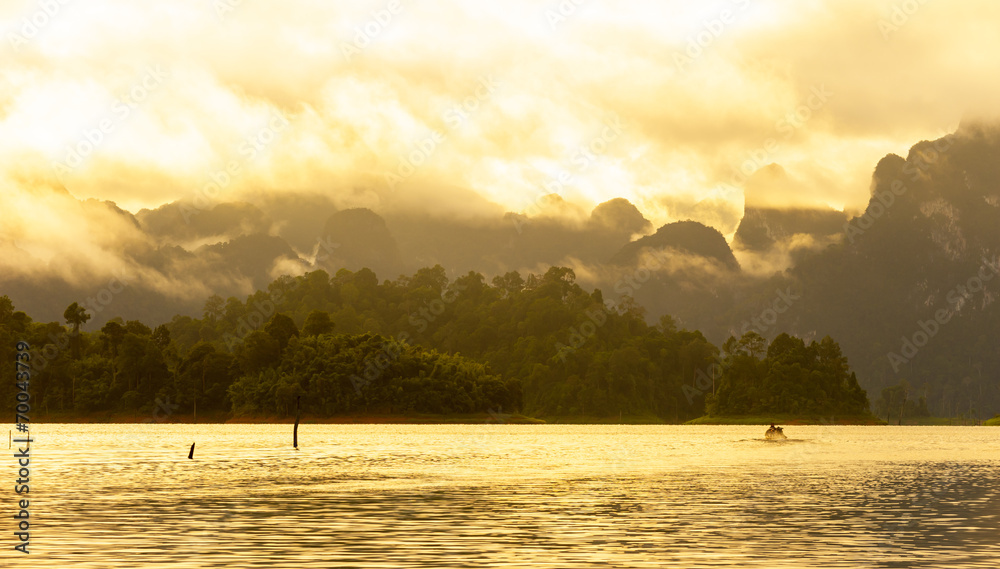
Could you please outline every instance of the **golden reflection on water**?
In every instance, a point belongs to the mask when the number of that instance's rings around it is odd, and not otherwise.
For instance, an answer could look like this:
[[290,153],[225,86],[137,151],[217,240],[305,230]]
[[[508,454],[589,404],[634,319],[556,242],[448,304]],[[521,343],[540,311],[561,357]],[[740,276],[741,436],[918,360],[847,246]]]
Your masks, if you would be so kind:
[[[291,448],[291,425],[142,425],[33,425],[30,558],[14,551],[11,533],[3,558],[25,567],[649,567],[996,567],[1000,554],[1000,484],[996,446],[1000,429],[965,427],[787,427],[788,442],[763,441],[763,427],[496,425],[301,425],[298,451]],[[15,478],[14,460],[6,459],[2,471],[9,482]],[[14,509],[14,494],[10,490],[4,511]],[[191,442],[197,442],[193,461],[186,458]]]

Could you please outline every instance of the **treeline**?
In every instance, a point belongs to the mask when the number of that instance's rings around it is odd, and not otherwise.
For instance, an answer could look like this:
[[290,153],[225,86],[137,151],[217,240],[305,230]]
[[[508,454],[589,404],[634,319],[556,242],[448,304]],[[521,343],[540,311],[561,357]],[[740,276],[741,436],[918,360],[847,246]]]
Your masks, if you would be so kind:
[[235,415],[287,414],[292,411],[291,403],[301,394],[303,411],[324,416],[356,412],[394,414],[415,412],[441,414],[487,412],[499,413],[521,408],[521,384],[515,379],[505,379],[490,373],[487,366],[456,355],[450,355],[390,340],[374,334],[292,336],[283,350],[268,333],[252,332],[242,354],[272,343],[262,353],[275,356],[258,360],[249,371],[238,378],[228,390]]
[[[698,417],[703,413],[703,401],[688,402],[680,386],[692,381],[697,370],[706,368],[719,351],[699,333],[677,329],[668,317],[655,326],[646,324],[643,309],[628,298],[618,303],[605,302],[601,291],[587,292],[577,284],[572,269],[554,266],[541,275],[511,272],[488,281],[483,275],[472,272],[450,281],[442,266],[418,270],[414,275],[380,282],[372,270],[340,271],[333,277],[321,270],[298,277],[282,277],[246,299],[210,297],[201,318],[177,316],[167,326],[182,353],[203,342],[236,353],[256,349],[252,335],[274,312],[287,316],[295,325],[306,328],[327,322],[335,334],[377,333],[396,343],[425,346],[442,353],[458,354],[489,366],[490,373],[521,384],[521,411],[535,416],[653,414],[672,421]],[[369,357],[364,366],[369,374],[375,359]]]
[[[138,321],[111,320],[98,331],[88,333],[78,330],[90,317],[75,302],[65,312],[68,329],[56,323],[34,323],[25,313],[14,311],[8,297],[0,297],[0,340],[6,354],[21,340],[31,344],[31,405],[36,413],[85,413],[105,411],[143,415],[159,421],[174,413],[224,411],[239,415],[283,415],[294,412],[294,402],[301,397],[303,412],[326,416],[356,412],[401,413],[466,413],[513,410],[521,407],[520,383],[490,373],[487,366],[462,357],[390,341],[373,334],[331,335],[332,325],[317,312],[301,332],[289,317],[276,312],[261,329],[252,331],[230,352],[210,342],[199,342],[185,350],[171,339],[167,325],[152,329]],[[5,383],[3,399],[12,398],[13,377]]]
[[868,401],[832,339],[808,346],[784,334],[767,347],[751,337],[727,342],[717,391],[692,388],[721,355],[698,331],[678,330],[670,317],[648,325],[642,308],[628,297],[608,303],[599,289],[591,293],[580,288],[571,269],[554,266],[541,275],[510,272],[489,281],[474,271],[451,281],[442,267],[437,266],[381,283],[371,270],[308,273],[298,277],[283,276],[245,299],[209,297],[201,317],[178,316],[154,329],[138,321],[112,319],[98,331],[83,331],[89,315],[75,303],[65,310],[65,323],[36,323],[0,296],[0,338],[6,351],[22,338],[33,346],[33,406],[45,412],[111,411],[141,413],[213,411],[237,414],[289,414],[298,396],[306,412],[324,416],[346,413],[456,413],[498,411],[546,417],[569,415],[654,415],[668,421],[681,421],[704,415],[706,400],[712,413],[865,411]]
[[862,415],[870,412],[867,394],[859,385],[855,374],[851,371],[839,345],[829,337],[806,345],[804,341],[784,333],[777,336],[770,344],[756,332],[748,332],[738,339],[732,337],[723,344],[724,357],[720,366],[714,394],[706,398],[706,409],[710,415],[751,415],[773,413],[841,415]]
[[[909,382],[903,380],[899,384],[884,388],[881,392],[880,398],[873,403],[873,414],[891,424],[902,422],[904,418],[925,418],[931,416],[927,403],[926,396],[922,394],[913,394]],[[969,419],[975,415],[970,413]]]

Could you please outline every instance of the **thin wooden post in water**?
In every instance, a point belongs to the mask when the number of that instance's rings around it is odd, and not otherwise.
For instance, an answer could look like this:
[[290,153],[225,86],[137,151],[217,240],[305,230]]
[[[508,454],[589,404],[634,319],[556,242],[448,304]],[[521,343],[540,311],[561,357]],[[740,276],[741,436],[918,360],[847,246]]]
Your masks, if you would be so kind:
[[300,412],[300,400],[301,396],[297,396],[297,410],[295,424],[293,430],[293,447],[298,451],[297,436],[297,432],[300,420],[301,413]]
[[193,442],[190,448],[188,459],[193,459],[193,455],[195,446],[195,442],[194,444]]

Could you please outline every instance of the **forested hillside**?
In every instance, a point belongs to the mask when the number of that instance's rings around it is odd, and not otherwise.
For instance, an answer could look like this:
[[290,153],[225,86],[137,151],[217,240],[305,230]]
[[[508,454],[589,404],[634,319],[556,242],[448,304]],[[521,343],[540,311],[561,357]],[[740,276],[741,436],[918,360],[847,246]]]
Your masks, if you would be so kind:
[[524,412],[535,415],[565,415],[654,414],[671,420],[695,417],[702,413],[701,400],[691,405],[681,390],[682,382],[692,382],[696,371],[707,367],[717,351],[700,333],[676,329],[668,317],[656,326],[646,325],[642,308],[632,302],[606,303],[600,291],[588,293],[576,284],[572,269],[553,267],[544,274],[526,277],[512,271],[489,282],[480,274],[472,272],[450,282],[441,266],[419,270],[411,277],[379,282],[374,272],[340,270],[334,278],[319,270],[297,278],[283,277],[245,301],[215,297],[208,300],[203,318],[177,317],[167,325],[181,353],[203,341],[239,354],[261,349],[252,330],[276,311],[288,316],[296,326],[306,327],[321,315],[328,316],[335,334],[377,333],[398,342],[424,346],[487,363],[494,374],[522,382]]
[[[491,363],[493,372],[528,382],[536,368],[552,380],[524,390],[526,408],[548,413],[645,412],[682,417],[690,403],[663,394],[676,375],[690,381],[690,362],[620,356],[632,347],[642,355],[661,349],[648,342],[691,343],[690,337],[662,332],[659,318],[667,314],[679,329],[696,330],[716,346],[751,329],[770,342],[783,332],[811,343],[829,335],[837,339],[857,372],[860,384],[872,393],[902,388],[897,400],[920,401],[933,415],[986,417],[1000,411],[1000,351],[996,350],[1000,288],[1000,196],[997,189],[1000,126],[968,121],[953,134],[916,144],[906,156],[886,155],[873,170],[868,207],[858,217],[821,207],[783,208],[759,201],[769,186],[753,183],[739,227],[724,229],[681,218],[655,229],[634,204],[614,198],[572,218],[556,215],[570,204],[550,195],[529,216],[493,210],[478,218],[437,217],[419,209],[381,210],[339,206],[328,194],[258,196],[252,203],[216,203],[198,209],[183,201],[132,214],[110,202],[76,199],[62,186],[32,190],[90,224],[121,236],[121,244],[103,243],[101,257],[115,260],[93,270],[73,247],[61,247],[47,261],[9,240],[0,242],[17,270],[0,271],[0,291],[31,316],[50,322],[75,300],[92,316],[81,330],[94,331],[116,316],[149,324],[169,323],[181,356],[201,339],[228,353],[235,343],[272,316],[254,305],[275,290],[289,289],[280,309],[300,327],[311,310],[329,313],[338,333],[410,334],[417,344]],[[540,284],[557,276],[526,274],[551,266],[572,266],[580,276],[559,299]],[[595,378],[611,376],[608,365],[648,360],[655,369],[628,369],[621,390]],[[605,300],[614,302],[616,314],[600,326],[585,313]],[[550,359],[572,339],[587,340],[572,358]],[[773,164],[756,173],[769,181],[784,170]],[[664,336],[652,341],[643,331],[656,328]],[[570,328],[594,325],[591,335]],[[273,276],[306,273],[306,279]],[[732,244],[723,235],[735,229]],[[523,279],[509,269],[522,268]]]
[[722,346],[725,356],[720,366],[716,392],[708,397],[707,410],[711,415],[735,415],[771,413],[861,415],[869,411],[869,402],[866,393],[859,385],[837,343],[828,337],[807,345],[800,339],[782,333],[768,345],[764,338],[755,332],[749,332],[740,339],[731,338]]
[[[19,339],[33,345],[32,406],[41,413],[84,413],[102,411],[155,415],[165,401],[182,414],[210,411],[253,416],[290,414],[299,395],[305,412],[321,416],[355,413],[425,413],[520,412],[540,417],[642,415],[678,422],[703,415],[706,390],[694,387],[718,359],[719,351],[697,331],[679,330],[668,316],[652,327],[645,322],[643,310],[628,297],[617,303],[605,302],[599,289],[590,294],[576,284],[573,270],[554,266],[541,275],[510,272],[489,282],[474,272],[450,282],[440,265],[407,277],[379,282],[374,272],[341,270],[333,278],[323,271],[282,277],[246,299],[209,297],[201,318],[178,316],[154,328],[138,321],[109,320],[98,330],[84,331],[91,315],[75,302],[64,311],[64,323],[37,323],[0,296],[0,339],[8,352]],[[782,397],[763,410],[854,411],[868,406],[854,379],[848,392],[827,389],[825,383],[845,382],[846,364],[833,340],[823,340],[816,359],[798,357],[798,377],[786,376]],[[808,383],[832,361],[838,367],[816,387]],[[726,346],[728,359],[742,358],[743,351],[730,349],[734,338]],[[744,412],[743,407],[721,404],[721,412]],[[825,394],[809,404],[819,388]],[[4,400],[14,393],[5,387]],[[753,333],[740,340],[743,347]]]

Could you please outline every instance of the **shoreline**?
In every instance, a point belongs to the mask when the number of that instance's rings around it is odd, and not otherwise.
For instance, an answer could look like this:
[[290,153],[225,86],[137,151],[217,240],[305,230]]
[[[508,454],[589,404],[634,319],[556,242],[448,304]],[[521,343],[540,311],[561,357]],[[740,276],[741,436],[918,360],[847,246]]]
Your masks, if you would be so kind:
[[[786,414],[701,417],[684,422],[671,422],[652,415],[616,416],[551,416],[544,418],[532,417],[520,414],[495,414],[485,413],[438,415],[434,414],[409,414],[405,415],[368,413],[327,417],[303,415],[300,424],[521,424],[580,425],[743,425],[767,426],[772,423],[783,425],[860,425],[864,426],[895,425],[873,416],[819,416]],[[255,415],[233,416],[225,412],[199,414],[197,418],[189,414],[175,414],[168,417],[151,417],[146,414],[100,412],[87,414],[69,413],[55,413],[32,418],[35,424],[139,424],[152,423],[175,424],[294,424],[295,416]],[[974,426],[959,418],[921,418],[903,419],[903,426]],[[982,426],[1000,426],[1000,416],[982,422]]]
[[841,416],[833,415],[826,416],[812,415],[775,414],[767,415],[705,416],[683,423],[687,425],[753,425],[766,426],[770,424],[791,425],[886,425],[886,422],[870,415],[845,415]]
[[[295,424],[295,416],[261,415],[234,416],[224,412],[199,414],[197,418],[189,414],[175,414],[168,417],[150,417],[149,415],[112,413],[75,414],[71,413],[45,415],[33,418],[33,422],[40,424],[144,424],[148,423],[169,424]],[[328,417],[305,415],[301,417],[300,424],[545,424],[544,420],[517,414],[508,415],[503,414],[477,413],[472,414],[437,415],[431,414],[384,415],[380,414],[359,414]]]

